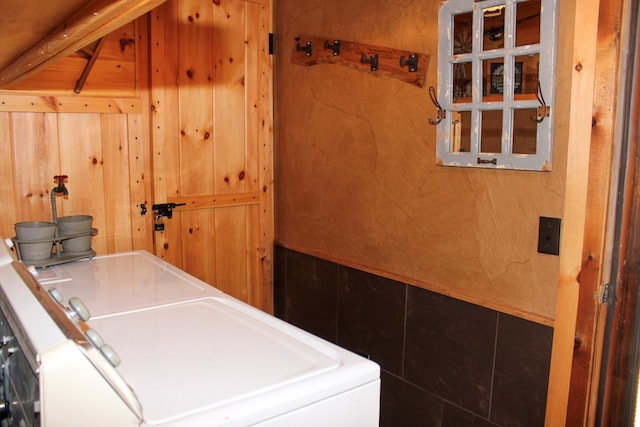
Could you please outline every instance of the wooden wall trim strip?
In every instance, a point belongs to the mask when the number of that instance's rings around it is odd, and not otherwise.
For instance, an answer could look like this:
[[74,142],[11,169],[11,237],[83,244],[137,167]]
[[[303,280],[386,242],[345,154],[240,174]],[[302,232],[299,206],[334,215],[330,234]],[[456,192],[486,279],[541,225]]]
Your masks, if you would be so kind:
[[625,92],[625,88],[620,86],[621,79],[616,79],[626,67],[620,68],[621,52],[621,33],[627,25],[623,25],[625,15],[629,13],[622,0],[601,0],[598,28],[597,60],[592,135],[590,150],[589,183],[583,254],[583,265],[580,275],[580,292],[576,330],[576,345],[572,367],[570,394],[566,425],[594,425],[597,406],[597,397],[607,306],[601,304],[601,300],[593,295],[600,292],[603,284],[608,283],[611,261],[608,255],[612,253],[617,183],[618,166],[619,148],[614,147],[614,141],[619,140],[619,117],[623,109],[620,94]]
[[175,204],[185,203],[185,206],[181,206],[177,209],[182,210],[212,208],[239,206],[254,205],[259,204],[260,200],[259,192],[252,192],[250,193],[226,194],[185,197],[168,198],[167,203],[177,203]]
[[273,264],[274,220],[274,172],[273,99],[273,57],[269,52],[269,39],[263,35],[273,32],[273,10],[271,1],[265,1],[261,9],[255,8],[257,16],[254,17],[259,28],[255,37],[256,41],[261,47],[256,62],[259,69],[258,75],[260,80],[258,84],[256,121],[261,125],[257,127],[258,149],[258,166],[259,174],[258,191],[260,204],[258,233],[259,249],[259,262],[254,273],[257,285],[254,291],[254,305],[269,313],[273,314]]
[[557,286],[556,311],[545,422],[545,426],[565,426],[568,405],[576,326],[582,262],[589,176],[590,147],[592,135],[593,96],[595,83],[597,32],[599,17],[600,0],[584,0],[579,2],[561,2],[561,20],[567,32],[564,38],[567,53],[572,52],[571,57],[559,62],[557,82],[566,81],[569,86],[564,89],[569,97],[566,105],[557,105],[556,110],[565,109],[568,118],[566,131],[567,145],[567,156],[565,194],[560,252],[560,267]]
[[[141,103],[141,114],[132,114],[128,115],[130,179],[129,181],[131,198],[130,202],[132,209],[139,209],[141,203],[148,203],[153,199],[152,190],[151,153],[150,118],[151,110],[149,64],[148,60],[139,60],[150,56],[149,48],[149,14],[136,20],[136,32],[137,41],[135,45],[137,62],[136,69],[136,87]],[[132,212],[132,240],[134,249],[143,249],[153,253],[153,219]]]
[[16,94],[8,92],[2,92],[0,95],[0,112],[35,112],[80,113],[111,113],[115,114],[130,113],[142,113],[142,101],[138,98],[117,98],[95,97],[53,96],[32,95],[24,94]]

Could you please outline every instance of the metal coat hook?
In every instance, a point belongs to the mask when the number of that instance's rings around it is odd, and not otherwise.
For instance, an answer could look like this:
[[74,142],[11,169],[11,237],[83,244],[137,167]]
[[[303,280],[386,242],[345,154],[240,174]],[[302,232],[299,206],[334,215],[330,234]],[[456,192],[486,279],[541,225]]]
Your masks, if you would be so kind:
[[339,40],[334,40],[332,44],[327,40],[325,40],[324,47],[326,49],[331,49],[333,52],[333,56],[337,56],[340,55],[340,51],[341,43]]
[[378,59],[378,55],[376,54],[371,55],[368,59],[364,52],[361,57],[361,63],[366,63],[370,64],[371,67],[371,71],[377,71],[379,63]]
[[537,99],[541,105],[537,107],[537,114],[534,116],[530,116],[531,120],[540,123],[544,120],[544,118],[550,116],[550,107],[546,105],[546,104],[539,81],[536,79],[537,84],[536,95]]
[[430,85],[429,90],[429,95],[431,100],[437,109],[437,113],[436,120],[428,119],[428,122],[432,125],[438,125],[446,116],[446,112],[437,100],[436,91],[434,87]]
[[400,66],[405,67],[403,66],[408,66],[408,71],[410,72],[414,72],[418,71],[418,66],[419,58],[418,54],[412,54],[407,57],[403,56],[400,57]]
[[311,56],[313,51],[312,46],[312,42],[308,41],[305,46],[301,46],[300,43],[300,38],[296,36],[296,51],[304,51],[306,56]]

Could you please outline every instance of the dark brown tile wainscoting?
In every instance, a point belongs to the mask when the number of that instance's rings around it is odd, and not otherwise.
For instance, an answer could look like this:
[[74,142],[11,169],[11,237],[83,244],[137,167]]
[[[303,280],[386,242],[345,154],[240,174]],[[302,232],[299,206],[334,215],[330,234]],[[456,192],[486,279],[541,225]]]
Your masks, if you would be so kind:
[[538,427],[544,425],[544,421],[552,337],[552,328],[312,256],[275,246],[274,306],[276,316],[312,333],[380,363],[382,374],[380,427],[490,427]]

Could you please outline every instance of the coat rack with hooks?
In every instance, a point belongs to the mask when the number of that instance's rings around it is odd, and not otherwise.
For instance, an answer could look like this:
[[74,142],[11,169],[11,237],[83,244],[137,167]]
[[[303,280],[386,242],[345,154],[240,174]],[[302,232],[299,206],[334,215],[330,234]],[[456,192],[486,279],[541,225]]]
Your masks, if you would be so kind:
[[320,64],[340,64],[361,71],[370,73],[378,77],[395,78],[419,87],[424,87],[426,80],[426,74],[429,58],[426,54],[370,45],[356,42],[316,36],[300,35],[294,39],[293,49],[291,55],[291,63],[302,66],[312,66]]

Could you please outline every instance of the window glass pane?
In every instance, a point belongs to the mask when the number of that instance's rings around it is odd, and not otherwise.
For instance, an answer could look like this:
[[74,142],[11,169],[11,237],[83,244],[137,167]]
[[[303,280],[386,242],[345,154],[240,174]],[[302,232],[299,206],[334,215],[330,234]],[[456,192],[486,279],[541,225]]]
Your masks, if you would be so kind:
[[504,48],[505,9],[505,5],[499,5],[483,9],[484,29],[484,36],[482,39],[482,50],[490,50]]
[[537,52],[536,54],[515,56],[514,79],[514,91],[516,95],[516,99],[535,99],[534,97],[528,96],[518,97],[519,94],[531,94],[535,95],[537,90],[539,70],[539,55]]
[[501,153],[502,141],[502,128],[503,120],[502,118],[503,114],[502,110],[486,110],[482,112],[482,117],[481,146],[480,152],[485,153]]
[[516,29],[515,46],[520,46],[540,43],[540,24],[541,0],[530,0],[522,2],[516,4]]
[[537,122],[531,118],[535,118],[537,113],[537,109],[515,109],[513,112],[513,128],[512,139],[513,137],[512,152],[515,154],[536,154],[537,126]]
[[462,111],[460,112],[452,112],[451,133],[451,152],[471,152],[471,111]]
[[472,92],[472,63],[470,62],[453,63],[453,86],[452,91],[454,103],[463,102],[471,102]]
[[473,12],[461,14],[453,16],[453,23],[454,27],[453,36],[453,48],[452,50],[454,54],[463,54],[472,52],[472,37],[473,33],[472,29],[473,19]]
[[488,82],[488,96],[495,100],[500,101],[503,99],[504,89],[504,59],[494,59],[487,61],[483,61],[483,66],[486,71],[486,74]]
[[483,94],[483,102],[496,101],[503,101],[503,74],[504,70],[503,59],[492,59],[488,60],[482,61],[482,66],[483,74],[482,78]]

